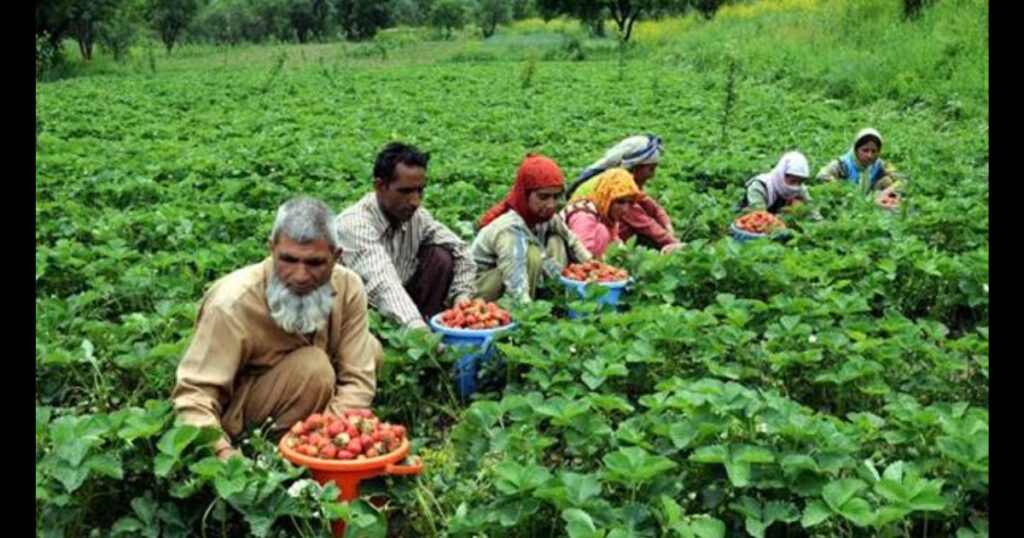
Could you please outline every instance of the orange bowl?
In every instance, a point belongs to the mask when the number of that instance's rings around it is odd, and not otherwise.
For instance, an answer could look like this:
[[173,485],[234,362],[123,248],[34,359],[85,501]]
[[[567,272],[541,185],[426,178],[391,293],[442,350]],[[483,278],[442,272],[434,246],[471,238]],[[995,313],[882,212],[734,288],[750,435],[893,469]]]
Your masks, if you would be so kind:
[[390,453],[371,458],[365,458],[361,460],[328,460],[301,454],[290,447],[286,446],[286,442],[291,436],[290,432],[281,438],[278,448],[284,458],[295,464],[319,471],[364,471],[378,469],[384,469],[388,466],[405,458],[411,447],[409,440],[404,437],[400,446]]

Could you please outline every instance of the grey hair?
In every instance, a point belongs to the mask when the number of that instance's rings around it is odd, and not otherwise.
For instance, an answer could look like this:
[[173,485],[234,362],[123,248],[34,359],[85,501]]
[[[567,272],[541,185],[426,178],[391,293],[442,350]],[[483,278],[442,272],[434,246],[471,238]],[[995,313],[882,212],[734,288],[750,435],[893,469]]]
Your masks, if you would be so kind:
[[334,224],[334,213],[325,203],[318,199],[310,197],[296,197],[287,201],[278,208],[276,219],[268,240],[273,244],[282,233],[295,242],[305,244],[321,239],[327,239],[333,251],[340,247]]

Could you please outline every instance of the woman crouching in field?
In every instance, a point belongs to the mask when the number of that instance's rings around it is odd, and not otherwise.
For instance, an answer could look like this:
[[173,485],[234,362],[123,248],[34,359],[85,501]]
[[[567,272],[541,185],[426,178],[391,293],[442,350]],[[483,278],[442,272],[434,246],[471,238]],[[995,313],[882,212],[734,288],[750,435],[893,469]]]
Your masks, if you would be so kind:
[[[776,165],[770,172],[757,175],[747,182],[745,192],[736,209],[743,212],[762,211],[777,214],[784,209],[812,201],[805,183],[809,175],[809,165],[805,155],[794,151],[783,155]],[[820,215],[813,211],[811,217],[820,220]]]
[[596,186],[596,176],[613,167],[620,167],[630,171],[641,193],[636,202],[619,220],[619,237],[624,241],[635,235],[639,245],[664,251],[672,250],[681,245],[675,236],[671,220],[666,212],[653,198],[642,192],[646,183],[654,177],[662,151],[661,139],[653,135],[631,136],[621,141],[612,148],[601,158],[585,170],[569,189],[570,201],[575,201],[591,193]]
[[522,162],[517,173],[514,185],[504,200],[493,206],[480,220],[481,227],[470,248],[477,266],[476,296],[492,302],[504,294],[521,301],[528,301],[535,297],[536,287],[542,275],[555,279],[570,262],[589,261],[592,257],[589,251],[569,229],[557,209],[564,192],[564,175],[554,161],[542,155],[530,154]]
[[875,192],[880,203],[889,199],[898,199],[898,193],[904,178],[891,165],[880,158],[882,143],[882,136],[876,129],[866,128],[857,133],[851,150],[842,156],[828,163],[817,175],[818,179],[825,181],[836,181],[845,180],[858,186],[863,194]]
[[562,215],[571,230],[594,256],[601,257],[612,242],[620,241],[619,228],[621,219],[631,208],[642,194],[635,182],[632,174],[623,168],[612,168],[594,177],[596,184],[593,192],[571,203],[562,211]]

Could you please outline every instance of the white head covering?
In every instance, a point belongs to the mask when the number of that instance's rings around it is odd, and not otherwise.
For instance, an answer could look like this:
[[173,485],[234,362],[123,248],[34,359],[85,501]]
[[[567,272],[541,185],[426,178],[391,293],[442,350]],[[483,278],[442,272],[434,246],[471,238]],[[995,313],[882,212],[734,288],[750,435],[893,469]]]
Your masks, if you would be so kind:
[[866,128],[859,131],[856,136],[854,140],[853,148],[855,150],[859,142],[864,138],[868,136],[872,136],[876,138],[881,146],[883,140],[881,134],[876,129],[872,128]]
[[652,135],[640,135],[629,137],[621,141],[612,148],[600,159],[587,168],[604,170],[614,167],[620,167],[631,170],[636,166],[642,164],[654,164],[659,161],[662,150],[662,142],[659,137]]
[[794,175],[805,179],[809,177],[809,165],[805,156],[799,152],[794,151],[784,154],[777,164],[768,175],[766,182],[768,187],[768,197],[767,202],[770,207],[778,197],[788,200],[796,197],[802,192],[802,186],[789,186],[785,180],[786,175]]

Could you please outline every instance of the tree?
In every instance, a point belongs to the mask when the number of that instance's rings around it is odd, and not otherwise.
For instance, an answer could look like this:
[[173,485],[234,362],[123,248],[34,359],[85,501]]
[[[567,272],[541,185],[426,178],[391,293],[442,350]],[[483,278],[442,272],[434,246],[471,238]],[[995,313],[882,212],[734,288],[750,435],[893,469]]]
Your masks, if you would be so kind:
[[559,15],[563,15],[578,19],[589,28],[592,35],[604,38],[604,19],[608,0],[537,0],[537,6],[541,14],[546,20]]
[[725,0],[694,0],[693,6],[704,19],[711,20],[722,5],[725,4]]
[[386,27],[391,21],[391,15],[388,5],[378,0],[338,0],[337,5],[338,17],[340,25],[348,38],[354,40],[365,40],[373,38],[380,29]]
[[511,6],[506,0],[477,0],[475,8],[475,13],[477,22],[481,29],[484,39],[489,38],[494,34],[498,25],[508,22],[512,17]]
[[442,30],[446,38],[451,36],[453,30],[461,29],[465,24],[467,16],[467,5],[461,0],[437,0],[432,9],[431,14],[431,21],[432,25]]
[[97,29],[100,44],[114,56],[115,60],[120,61],[125,57],[130,47],[135,41],[139,33],[139,29],[143,24],[143,11],[145,6],[138,0],[123,0],[116,8],[112,16],[108,19],[99,23]]
[[391,19],[393,24],[412,26],[423,26],[429,23],[433,5],[433,0],[393,0],[391,3]]
[[535,7],[531,0],[511,0],[511,16],[513,20],[520,20],[535,16]]
[[291,31],[286,15],[286,0],[248,0],[252,8],[253,26],[248,30],[249,40],[263,41],[273,36],[283,40],[289,39]]
[[70,18],[69,33],[77,42],[82,58],[87,61],[91,60],[94,45],[99,36],[99,28],[101,24],[113,18],[118,8],[119,0],[73,0],[70,5],[66,15]]
[[331,11],[331,7],[327,0],[288,0],[286,10],[287,18],[294,30],[296,36],[300,43],[306,43],[311,36],[321,38],[326,30],[328,18]]
[[920,15],[923,8],[932,3],[935,0],[902,0],[902,11],[904,19],[915,19]]
[[169,55],[182,32],[191,22],[198,12],[199,6],[198,0],[149,0],[146,15],[153,29],[157,31]]
[[74,0],[36,0],[36,37],[37,42],[36,59],[41,67],[49,67],[59,62],[62,58],[61,51],[63,40],[70,34],[72,18],[71,20],[70,13]]
[[620,39],[626,42],[630,39],[635,22],[644,16],[659,9],[672,8],[678,8],[687,5],[691,0],[538,0],[538,6],[546,17],[554,15],[565,15],[576,18],[591,26],[595,35],[602,35],[603,31],[602,24],[606,13],[616,22],[620,35]]

